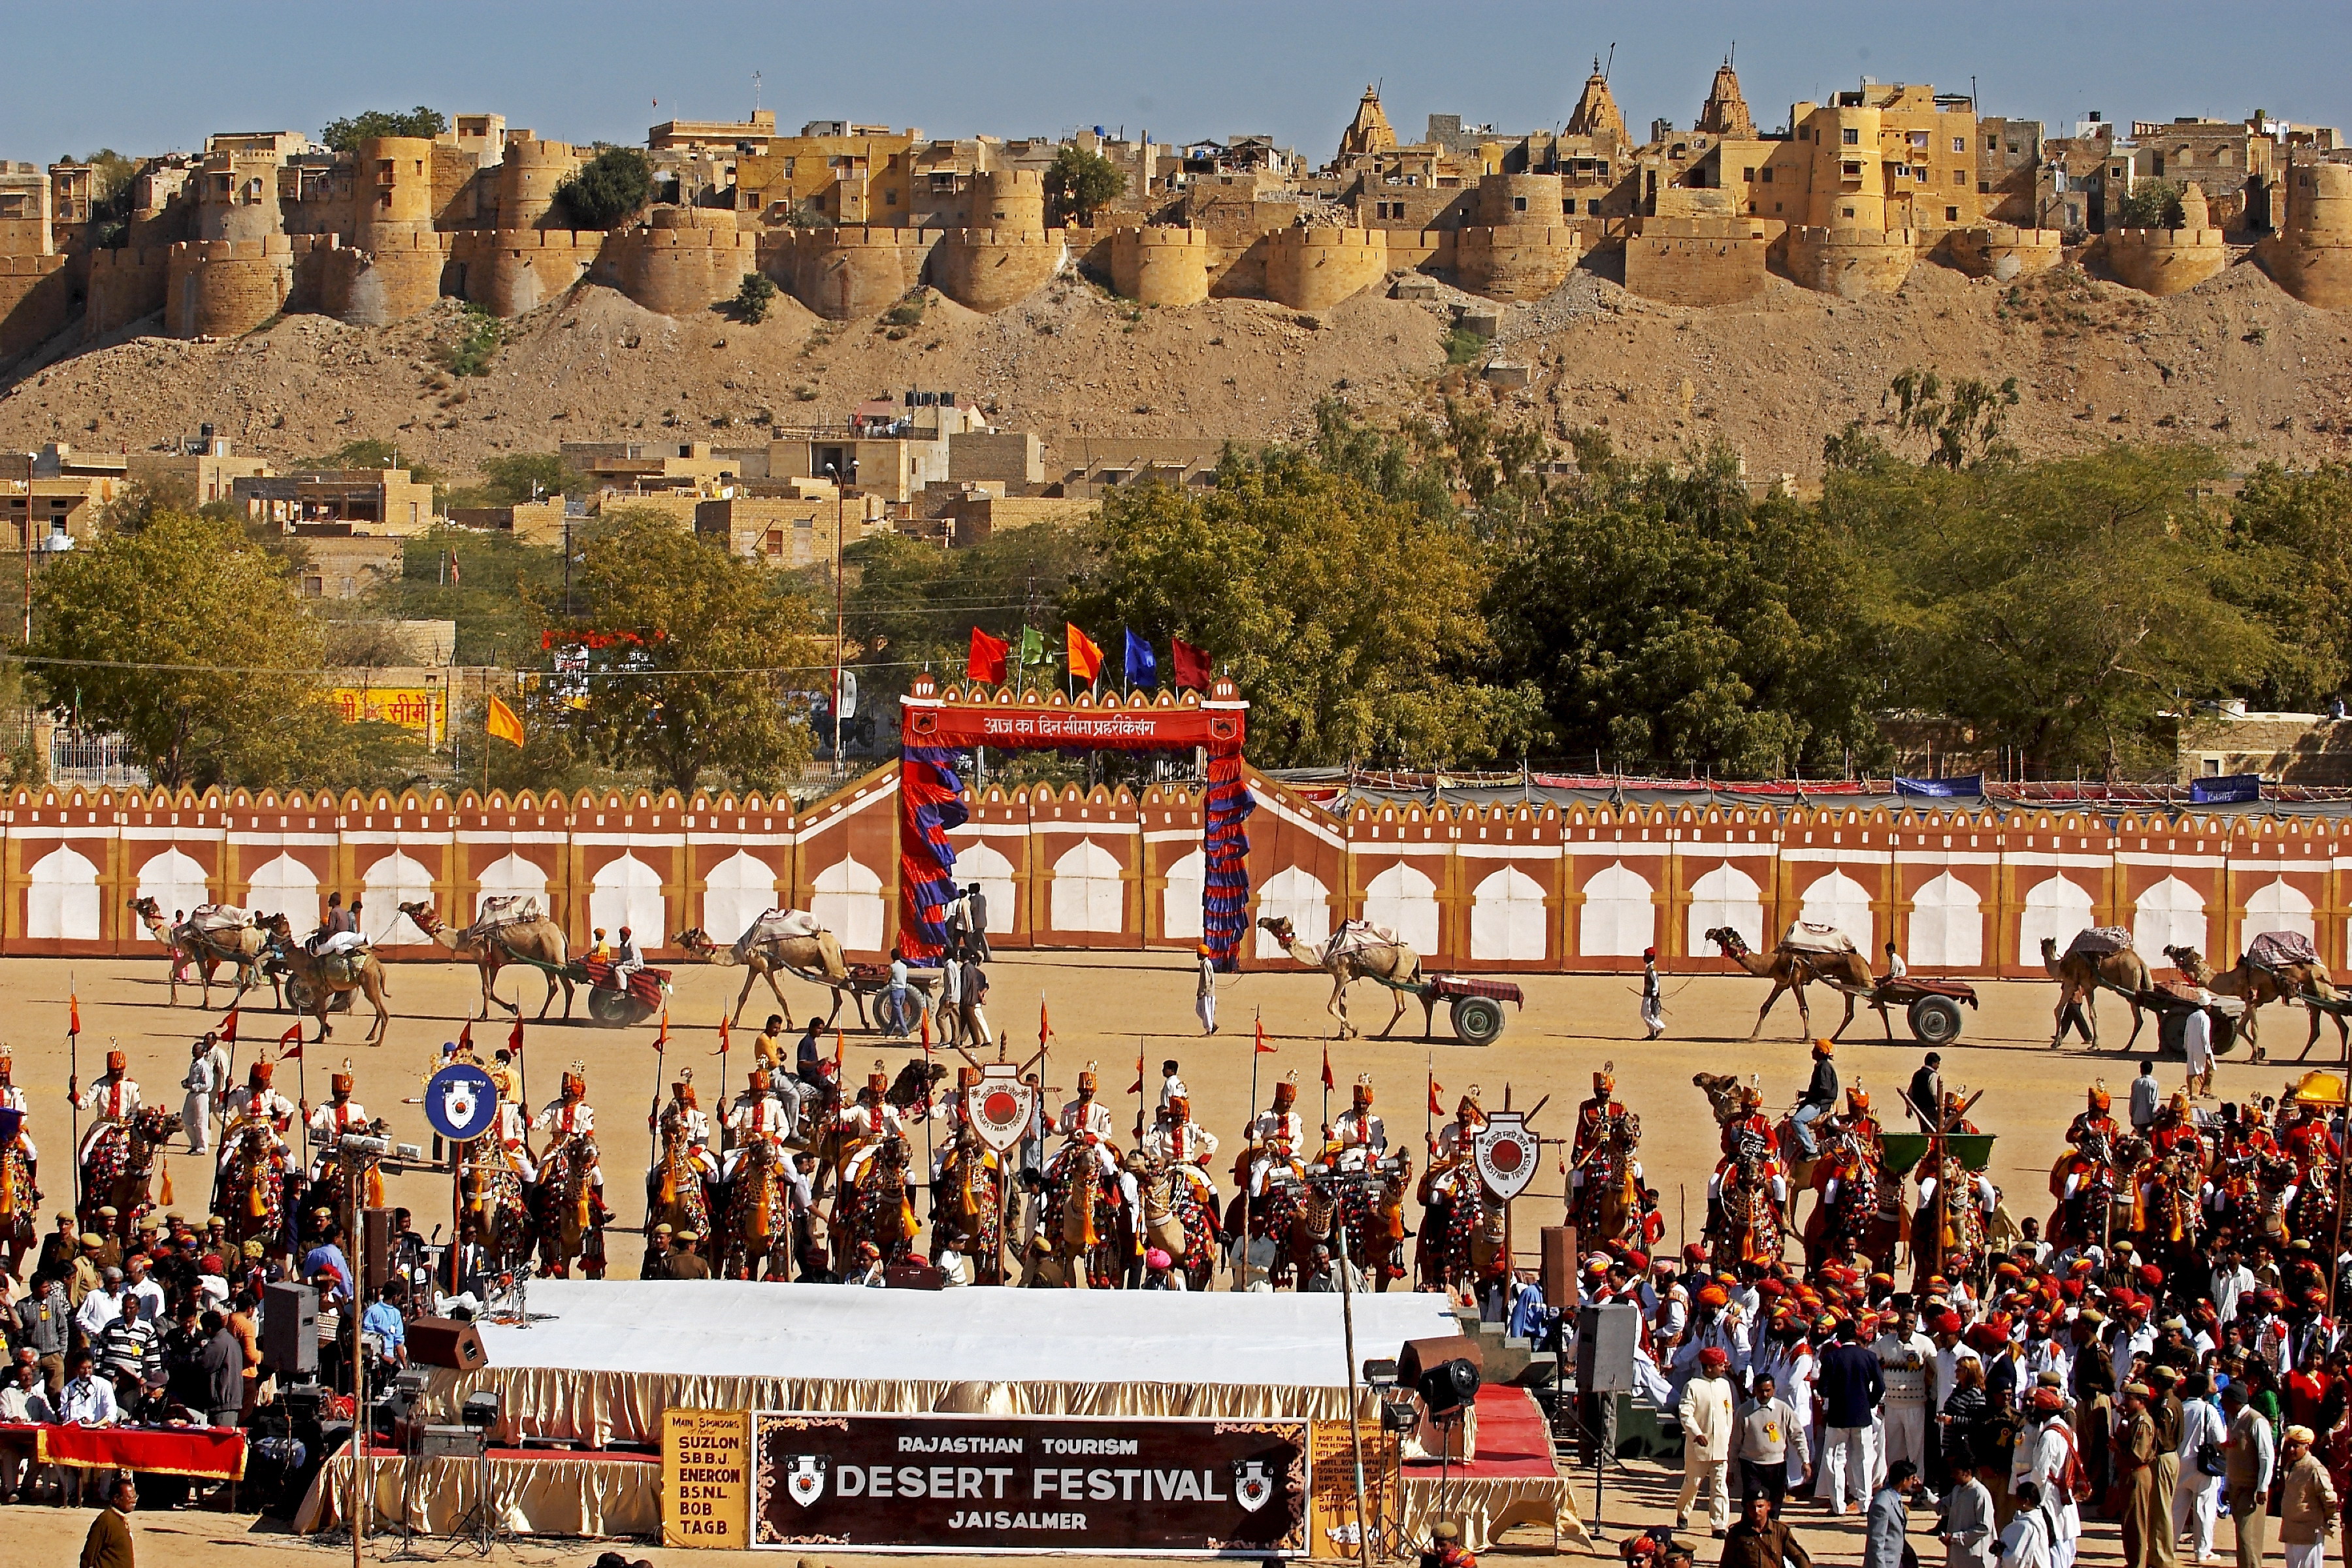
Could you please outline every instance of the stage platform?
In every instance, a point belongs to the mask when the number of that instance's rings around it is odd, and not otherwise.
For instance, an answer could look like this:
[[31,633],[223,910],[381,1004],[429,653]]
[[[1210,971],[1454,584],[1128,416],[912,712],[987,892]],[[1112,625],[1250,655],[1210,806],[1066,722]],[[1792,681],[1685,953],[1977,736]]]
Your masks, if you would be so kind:
[[1524,1388],[1483,1386],[1476,1396],[1475,1459],[1444,1468],[1432,1459],[1405,1464],[1402,1480],[1402,1521],[1407,1541],[1425,1542],[1430,1527],[1442,1520],[1454,1519],[1462,1528],[1464,1548],[1474,1552],[1485,1550],[1502,1532],[1515,1524],[1536,1523],[1551,1529],[1555,1549],[1563,1534],[1591,1543],[1571,1500],[1570,1479],[1560,1474],[1553,1458],[1549,1431],[1541,1408]]
[[[377,1536],[407,1528],[420,1534],[452,1535],[470,1532],[485,1472],[495,1517],[516,1534],[584,1537],[659,1537],[661,1461],[655,1454],[616,1453],[590,1456],[561,1451],[492,1447],[486,1465],[469,1457],[408,1460],[397,1450],[375,1444],[366,1455],[362,1496],[373,1500],[368,1530]],[[321,1468],[293,1522],[298,1534],[332,1529],[343,1523],[354,1458],[348,1445]]]
[[[528,1295],[530,1324],[482,1323],[488,1366],[473,1372],[436,1371],[425,1394],[430,1420],[452,1420],[466,1394],[487,1387],[501,1396],[500,1442],[551,1441],[590,1447],[657,1443],[664,1408],[1342,1418],[1348,1415],[1348,1357],[1339,1295],[1089,1291],[971,1288],[938,1292],[721,1281],[546,1281],[533,1282]],[[1354,1296],[1356,1359],[1393,1356],[1405,1341],[1455,1333],[1457,1326],[1444,1295],[1392,1293]],[[1371,1395],[1360,1392],[1360,1409],[1373,1413]]]

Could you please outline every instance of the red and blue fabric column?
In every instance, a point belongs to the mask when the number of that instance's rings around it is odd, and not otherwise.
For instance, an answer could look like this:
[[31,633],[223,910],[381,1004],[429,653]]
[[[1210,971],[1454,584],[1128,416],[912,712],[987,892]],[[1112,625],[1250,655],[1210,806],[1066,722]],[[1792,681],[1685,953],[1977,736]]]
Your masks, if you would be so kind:
[[1256,806],[1244,778],[1238,733],[1229,745],[1212,744],[1208,757],[1208,785],[1204,815],[1203,940],[1216,971],[1229,973],[1236,968],[1239,948],[1248,928],[1249,879],[1247,859],[1249,842],[1244,824]]
[[956,854],[946,836],[967,821],[968,812],[958,772],[961,752],[953,747],[908,745],[902,750],[900,846],[904,921],[896,943],[898,955],[910,962],[937,961],[947,948],[946,909],[957,893],[952,873]]

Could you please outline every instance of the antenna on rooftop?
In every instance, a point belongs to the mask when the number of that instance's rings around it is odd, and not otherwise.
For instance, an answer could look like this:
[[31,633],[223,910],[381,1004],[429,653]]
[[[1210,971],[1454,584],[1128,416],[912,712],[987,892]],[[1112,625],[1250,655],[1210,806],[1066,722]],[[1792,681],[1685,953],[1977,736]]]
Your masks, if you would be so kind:
[[753,74],[755,95],[755,113],[760,110],[763,82],[762,73],[755,69]]
[[1609,74],[1610,69],[1613,69],[1613,56],[1615,46],[1613,41],[1609,45],[1608,53],[1608,66],[1602,69],[1601,73],[1605,81]]

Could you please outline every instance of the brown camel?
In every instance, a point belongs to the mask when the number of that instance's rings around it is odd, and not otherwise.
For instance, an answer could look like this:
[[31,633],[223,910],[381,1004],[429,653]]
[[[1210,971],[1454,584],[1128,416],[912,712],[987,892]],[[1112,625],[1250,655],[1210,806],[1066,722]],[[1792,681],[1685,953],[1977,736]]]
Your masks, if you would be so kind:
[[[2240,997],[2246,1005],[2240,1024],[2257,1061],[2264,1059],[2258,1042],[2257,1011],[2270,1001],[2292,1003],[2306,994],[2332,1001],[2336,995],[2327,967],[2319,962],[2286,964],[2275,969],[2255,964],[2242,955],[2230,969],[2217,973],[2194,947],[2168,946],[2163,951],[2188,981],[2217,994]],[[2320,1037],[2322,1009],[2312,1007],[2306,1043],[2298,1059],[2305,1059]],[[2333,1015],[2348,1060],[2352,1060],[2352,1023],[2341,1013]]]
[[493,1004],[518,1016],[520,1007],[495,996],[494,984],[498,971],[509,962],[522,962],[540,968],[548,987],[538,1019],[544,1020],[560,986],[565,1002],[564,1020],[569,1022],[573,998],[573,982],[564,973],[568,950],[566,937],[560,924],[543,915],[485,929],[479,924],[459,931],[449,927],[437,915],[431,901],[401,903],[398,909],[430,938],[478,964],[482,986],[479,1017],[488,1018]]
[[742,1010],[756,980],[765,979],[780,1007],[791,1011],[777,981],[779,972],[789,972],[814,984],[827,984],[833,994],[833,1014],[836,1014],[851,978],[837,935],[821,928],[809,936],[775,936],[756,943],[742,939],[729,946],[719,946],[699,928],[689,928],[674,937],[673,944],[719,967],[741,966],[747,971],[730,1022],[740,1025]]
[[1752,975],[1771,980],[1774,987],[1760,1009],[1750,1040],[1760,1035],[1765,1019],[1783,991],[1793,992],[1801,1016],[1800,1038],[1812,1038],[1805,987],[1813,982],[1830,985],[1845,995],[1845,1016],[1832,1038],[1837,1038],[1852,1022],[1857,999],[1871,994],[1874,984],[1868,963],[1860,953],[1803,951],[1781,947],[1768,955],[1751,950],[1737,930],[1727,927],[1708,930],[1704,938],[1717,945],[1721,954]]
[[1395,1006],[1391,1019],[1380,1033],[1385,1038],[1405,1012],[1404,991],[1397,987],[1418,984],[1422,978],[1422,960],[1408,944],[1376,934],[1374,939],[1350,948],[1342,948],[1336,939],[1318,950],[1298,940],[1287,917],[1262,917],[1256,923],[1276,940],[1295,961],[1331,974],[1335,989],[1326,1009],[1339,1022],[1341,1039],[1361,1034],[1349,1021],[1345,1000],[1347,986],[1359,978],[1388,983],[1393,992]]
[[2128,1053],[2144,1024],[2143,1009],[2137,997],[2153,984],[2148,967],[2137,952],[2127,948],[2097,956],[2079,952],[2060,956],[2054,939],[2044,937],[2039,943],[2045,970],[2062,989],[2054,1013],[2052,1048],[2058,1048],[2063,1038],[2068,1007],[2080,1002],[2090,1026],[2092,1048],[2098,1048],[2095,995],[2101,982],[2122,989],[2129,1000],[2134,1027],[2122,1051]]
[[176,1005],[177,980],[182,961],[195,964],[203,982],[202,1008],[210,1011],[209,990],[218,966],[225,963],[236,967],[237,995],[256,983],[264,949],[263,933],[250,922],[210,931],[198,930],[192,921],[173,927],[164,921],[158,902],[149,896],[131,900],[130,905],[151,934],[173,952],[169,967],[171,1005]]
[[362,994],[374,1005],[376,1016],[366,1039],[369,1045],[380,1045],[388,1031],[390,1017],[384,969],[372,952],[323,956],[312,953],[304,942],[293,937],[286,915],[271,915],[265,929],[280,959],[287,964],[293,983],[300,984],[307,999],[305,1010],[317,1020],[320,1032],[317,1039],[323,1042],[332,1033],[325,1016],[334,996],[352,992]]

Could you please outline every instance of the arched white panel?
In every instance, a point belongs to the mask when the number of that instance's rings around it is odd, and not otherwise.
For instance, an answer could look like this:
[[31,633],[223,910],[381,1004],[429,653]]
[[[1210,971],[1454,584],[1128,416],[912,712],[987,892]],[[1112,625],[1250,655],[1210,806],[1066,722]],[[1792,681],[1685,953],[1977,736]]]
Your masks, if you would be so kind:
[[2281,878],[2252,890],[2247,898],[2241,942],[2250,942],[2255,936],[2271,931],[2292,932],[2315,941],[2316,931],[2313,904],[2309,898]]
[[62,846],[38,859],[29,868],[26,933],[28,938],[95,941],[101,937],[98,868],[81,854]]
[[959,890],[978,883],[986,904],[990,933],[1000,937],[1015,927],[1015,921],[1024,911],[1016,910],[1015,867],[1008,858],[983,841],[957,848],[951,877]]
[[1170,866],[1163,895],[1162,932],[1166,938],[1198,941],[1203,936],[1202,896],[1205,879],[1205,853],[1196,849]]
[[1117,932],[1123,929],[1124,888],[1119,863],[1111,853],[1089,838],[1082,840],[1054,861],[1050,896],[1050,923],[1054,930],[1063,931]]
[[249,881],[247,900],[249,907],[266,915],[285,914],[291,934],[299,940],[314,933],[320,921],[321,908],[317,877],[306,864],[283,852],[255,870]]
[[741,849],[713,868],[706,879],[702,930],[717,944],[733,943],[761,914],[777,906],[775,874],[772,866]]
[[2026,893],[2020,920],[2018,962],[2023,965],[2042,963],[2041,943],[2045,938],[2055,942],[2061,954],[2075,935],[2092,924],[2093,900],[2089,892],[2063,875],[2054,875],[2035,884]]
[[2133,922],[2134,946],[2143,956],[2160,955],[2166,946],[2205,948],[2207,927],[2204,899],[2194,889],[2177,877],[2167,877],[2142,892],[2136,903]]
[[1541,960],[1547,956],[1548,923],[1542,885],[1515,868],[1504,867],[1485,879],[1475,889],[1471,921],[1471,958],[1481,960]]
[[1947,871],[1920,887],[1915,894],[1909,925],[1909,964],[1925,967],[1972,967],[1981,964],[1983,952],[1981,901],[1974,887]]
[[875,952],[882,948],[886,921],[881,880],[873,870],[852,859],[843,859],[819,872],[814,879],[811,912],[819,923],[835,933],[846,950]]
[[538,864],[512,851],[482,869],[479,875],[475,915],[478,919],[486,902],[493,897],[521,895],[539,897],[543,912],[551,918],[558,918],[547,897],[548,874]]
[[1687,951],[1694,955],[1713,952],[1704,934],[1710,930],[1728,928],[1738,932],[1752,950],[1763,947],[1763,907],[1758,882],[1732,865],[1723,864],[1703,874],[1692,885],[1688,918]]
[[1618,861],[1590,877],[1584,887],[1585,900],[1579,920],[1578,955],[1583,957],[1622,956],[1639,957],[1654,941],[1656,909],[1651,899],[1654,889],[1648,880]]
[[[1319,946],[1330,936],[1328,890],[1325,884],[1300,867],[1291,865],[1266,879],[1258,890],[1258,919],[1286,917],[1291,921],[1297,939],[1311,946]],[[1263,928],[1255,928],[1255,954],[1263,959],[1285,956],[1285,951]]]
[[1436,952],[1440,944],[1440,911],[1433,880],[1409,863],[1400,861],[1372,878],[1366,889],[1363,917],[1370,923],[1392,930],[1402,941],[1425,957]]
[[373,943],[422,943],[431,941],[397,906],[404,902],[430,902],[434,897],[432,872],[421,862],[397,851],[369,865],[364,874],[364,897],[361,925],[362,934]]
[[[203,864],[179,849],[168,849],[143,861],[139,873],[139,896],[154,900],[167,926],[177,914],[183,914],[211,900]],[[156,941],[143,922],[136,922],[140,941]]]
[[620,927],[628,927],[639,950],[665,944],[667,937],[666,907],[659,873],[629,852],[598,868],[594,875],[590,901],[591,925],[606,929],[609,940],[617,949]]
[[1800,919],[1805,922],[1832,926],[1848,935],[1867,954],[1876,950],[1871,895],[1862,884],[1841,872],[1832,871],[1811,883],[1805,889]]

